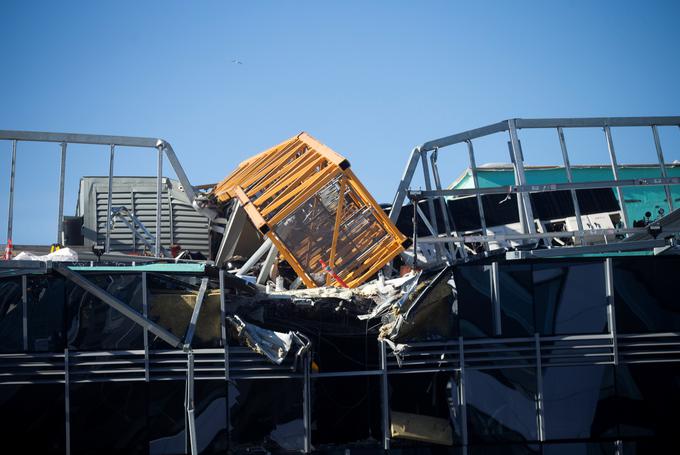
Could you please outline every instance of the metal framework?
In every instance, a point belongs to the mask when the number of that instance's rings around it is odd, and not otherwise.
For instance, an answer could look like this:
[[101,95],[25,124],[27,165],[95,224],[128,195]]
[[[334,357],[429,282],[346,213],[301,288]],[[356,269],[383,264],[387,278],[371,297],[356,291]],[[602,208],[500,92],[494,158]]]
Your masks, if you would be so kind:
[[[58,133],[27,131],[0,130],[0,140],[12,141],[12,154],[10,173],[7,239],[8,243],[12,240],[13,230],[14,189],[17,149],[19,142],[33,142],[56,143],[60,144],[60,163],[58,194],[58,218],[56,238],[56,243],[62,243],[63,208],[64,202],[64,184],[66,172],[66,154],[68,144],[78,144],[101,145],[109,147],[108,198],[108,212],[106,230],[105,252],[109,252],[110,242],[110,228],[112,212],[112,184],[114,169],[115,147],[126,147],[151,148],[157,150],[157,171],[156,230],[160,230],[161,222],[163,157],[167,158],[181,183],[189,200],[196,209],[211,219],[215,219],[215,213],[211,210],[199,207],[195,202],[196,198],[196,193],[181,165],[170,143],[162,139],[154,138],[65,133]],[[159,234],[157,231],[155,240],[154,251],[156,257],[160,257],[162,253]]]
[[[389,219],[396,221],[407,196],[427,199],[430,213],[430,220],[421,211],[420,215],[429,226],[437,226],[432,200],[439,199],[441,206],[441,212],[447,232],[434,234],[430,237],[418,239],[424,243],[458,243],[459,256],[464,257],[464,242],[481,242],[488,252],[489,242],[512,240],[522,241],[546,239],[557,237],[577,237],[583,240],[586,234],[593,234],[593,230],[584,230],[581,219],[581,211],[576,193],[576,189],[611,188],[616,191],[622,212],[623,228],[607,230],[606,234],[625,235],[645,232],[645,228],[633,228],[628,217],[621,188],[635,186],[663,186],[670,210],[674,210],[670,186],[680,184],[680,177],[669,177],[658,132],[658,126],[680,126],[680,116],[668,117],[561,118],[535,119],[511,119],[427,142],[413,149],[396,192]],[[605,136],[614,180],[591,182],[574,182],[564,131],[569,128],[601,128]],[[568,183],[532,185],[527,183],[525,165],[519,134],[520,129],[552,129],[556,131]],[[661,178],[620,179],[618,162],[611,127],[649,127],[658,159],[654,166],[659,166]],[[514,185],[485,188],[479,188],[478,171],[474,150],[473,140],[497,133],[507,133],[511,160],[513,165],[515,180]],[[535,226],[532,203],[529,195],[534,192],[570,190],[576,216],[577,230],[545,233],[538,233]],[[463,143],[467,146],[471,176],[474,188],[466,189],[441,189],[441,184],[437,183],[437,189],[431,189],[430,172],[436,183],[440,181],[436,160],[441,148]],[[488,235],[486,219],[481,196],[490,194],[516,194],[522,232],[517,234],[499,235]],[[451,232],[448,212],[444,201],[446,197],[457,197],[476,196],[482,235],[460,236]],[[425,190],[410,189],[412,179],[421,161],[424,175]],[[432,167],[426,165],[428,152]]]
[[[56,271],[93,294],[144,328],[144,349],[128,351],[84,352],[66,349],[63,353],[30,353],[0,354],[0,386],[14,384],[63,383],[65,388],[66,437],[67,449],[70,442],[69,397],[71,384],[91,382],[185,380],[186,386],[187,447],[193,447],[200,431],[192,421],[194,417],[193,388],[196,380],[301,380],[302,385],[304,434],[303,451],[307,453],[313,450],[311,438],[311,382],[320,378],[369,376],[379,379],[381,393],[382,446],[386,451],[391,447],[389,379],[395,375],[440,373],[449,374],[456,388],[463,445],[468,443],[466,408],[466,371],[515,368],[536,369],[537,391],[535,398],[538,441],[545,441],[545,423],[543,401],[542,368],[553,366],[608,365],[680,362],[680,333],[618,334],[616,328],[613,267],[611,258],[604,258],[601,263],[604,270],[606,292],[607,332],[575,335],[544,336],[537,333],[530,337],[466,339],[459,337],[453,339],[411,343],[398,353],[392,352],[387,343],[379,341],[379,370],[319,372],[311,371],[309,351],[305,353],[301,367],[296,369],[294,361],[290,356],[280,365],[274,365],[248,348],[229,345],[225,322],[224,270],[219,271],[222,348],[206,349],[191,349],[191,342],[194,324],[201,310],[201,302],[208,286],[207,277],[202,278],[198,297],[184,341],[167,332],[147,318],[148,296],[146,272],[141,272],[143,297],[143,314],[139,314],[76,272],[60,265],[50,266]],[[148,332],[154,333],[169,342],[174,349],[149,349]],[[15,267],[21,273],[46,273],[51,267],[41,269],[16,261]],[[494,305],[498,306],[498,280],[497,263],[492,263],[493,296]],[[496,335],[502,333],[501,320],[496,317],[494,321]],[[24,308],[23,337],[27,339],[27,315]],[[24,290],[22,301],[25,306],[26,295]]]

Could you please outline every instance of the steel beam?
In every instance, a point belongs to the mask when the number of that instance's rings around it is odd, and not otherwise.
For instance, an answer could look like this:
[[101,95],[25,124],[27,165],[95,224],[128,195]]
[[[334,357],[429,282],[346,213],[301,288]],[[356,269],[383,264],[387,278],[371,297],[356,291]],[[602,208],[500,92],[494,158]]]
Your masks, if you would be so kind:
[[157,171],[156,194],[156,217],[155,248],[154,253],[155,257],[161,257],[162,227],[162,208],[163,174],[163,149],[160,145],[157,150]]
[[64,198],[65,171],[66,169],[66,153],[67,143],[61,143],[60,164],[60,174],[58,196],[58,215],[57,236],[56,243],[60,244],[64,244],[63,233],[63,220]]
[[[618,164],[610,128],[609,126],[605,126],[604,128],[611,165],[612,170],[615,182],[619,180]],[[621,210],[624,226],[625,228],[630,227],[630,225],[623,195],[622,189],[617,184],[616,190]]]
[[270,274],[270,271],[276,259],[278,254],[278,250],[276,246],[272,243],[267,255],[256,280],[256,284],[266,284]]
[[[516,125],[514,120],[509,120],[508,124],[512,155],[516,172],[516,184],[525,186],[527,182],[524,167],[524,159],[517,133]],[[525,233],[535,233],[534,216],[530,197],[526,191],[520,191],[518,199],[518,206],[524,216],[526,227]],[[519,198],[521,199],[523,203],[519,204]]]
[[391,208],[389,218],[394,223],[396,223],[403,205],[405,199],[415,171],[419,161],[421,152],[419,148],[412,149],[412,151],[397,189]]
[[6,240],[8,245],[12,241],[13,231],[13,215],[15,179],[16,165],[16,161],[17,141],[13,139],[12,144],[12,151],[10,171],[10,184],[9,191],[8,214],[7,239]]
[[208,284],[209,278],[205,277],[201,279],[201,283],[191,317],[184,340],[184,349],[188,351],[191,349],[191,345],[196,328],[197,321],[201,310]]
[[[438,199],[447,236],[451,237],[452,233],[450,216],[447,205],[446,198],[441,196],[436,199]],[[438,190],[442,189],[441,181],[437,164],[438,149],[434,149],[430,156],[431,166],[435,184],[435,188]],[[452,259],[456,259],[456,252],[458,248],[456,245],[449,245],[449,253]],[[466,252],[464,246],[461,247],[462,256],[466,258]]]
[[111,228],[112,214],[111,216],[112,208],[112,191],[113,181],[112,183],[114,168],[114,164],[115,146],[111,143],[110,148],[108,183],[107,206],[105,233],[105,253],[110,253],[110,242]]
[[93,295],[142,327],[146,327],[151,332],[175,348],[183,348],[183,342],[168,330],[154,322],[146,318],[128,305],[102,289],[77,272],[70,270],[67,266],[60,264],[54,264],[53,269],[58,273]]
[[[664,178],[668,177],[667,171],[660,140],[657,128],[654,124],[651,128],[652,130],[655,147],[660,167],[661,175]],[[664,187],[669,207],[669,212],[674,210],[672,194],[670,187],[666,184]]]
[[[563,131],[562,126],[557,128],[558,137],[560,144],[567,180],[568,183],[573,183],[573,176]],[[570,190],[573,205],[574,207],[578,231],[583,231],[583,227],[579,202],[575,189]],[[580,237],[583,243],[583,236]]]
[[[474,188],[479,189],[480,187],[478,177],[476,161],[473,145],[471,139],[466,141],[467,146],[469,161],[470,170],[473,181]],[[477,192],[476,197],[480,220],[480,224],[483,235],[487,235],[487,231],[486,218],[483,206],[483,202],[480,194]],[[484,249],[489,252],[489,246],[488,242],[484,242]]]
[[224,230],[223,236],[215,258],[215,265],[218,267],[222,267],[227,260],[233,255],[237,243],[247,218],[245,210],[238,200],[234,199],[232,203],[232,210],[226,226]]
[[262,244],[256,251],[237,272],[237,275],[242,275],[248,272],[269,250],[272,245],[272,241],[268,238]]

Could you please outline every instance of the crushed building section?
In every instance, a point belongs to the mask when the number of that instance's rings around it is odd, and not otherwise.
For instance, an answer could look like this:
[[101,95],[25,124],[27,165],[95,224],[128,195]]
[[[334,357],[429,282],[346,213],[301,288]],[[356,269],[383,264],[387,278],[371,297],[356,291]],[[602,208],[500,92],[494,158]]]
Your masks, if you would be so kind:
[[[231,211],[232,219],[237,222],[235,211],[242,209],[253,224],[271,241],[278,252],[290,265],[308,288],[327,285],[355,288],[373,275],[403,250],[407,239],[389,220],[375,200],[351,171],[347,160],[304,132],[297,136],[245,161],[229,176],[213,189],[212,194],[217,204]],[[223,240],[229,240],[231,226],[227,225]]]

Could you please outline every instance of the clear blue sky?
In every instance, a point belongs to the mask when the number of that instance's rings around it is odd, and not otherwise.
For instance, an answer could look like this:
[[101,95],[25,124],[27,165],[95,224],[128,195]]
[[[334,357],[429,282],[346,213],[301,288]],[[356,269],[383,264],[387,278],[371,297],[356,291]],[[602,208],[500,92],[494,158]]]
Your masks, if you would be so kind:
[[[680,115],[680,2],[507,1],[385,2],[176,2],[45,2],[5,1],[0,8],[0,129],[59,131],[163,137],[172,143],[193,184],[215,182],[227,175],[241,160],[304,130],[349,158],[355,171],[380,202],[390,202],[411,147],[427,140],[512,117],[662,115]],[[58,145],[19,144],[14,243],[52,242],[56,228]],[[72,147],[69,151],[66,214],[74,213],[77,183],[81,175],[104,175],[107,171],[107,148]],[[115,167],[118,175],[152,175],[155,171],[151,151],[141,155],[122,151]],[[10,143],[0,141],[0,244],[5,242]],[[652,144],[643,152],[639,140],[617,139],[624,161],[641,162],[653,160]],[[441,159],[445,183],[452,181],[467,165],[460,151],[453,150]],[[602,138],[595,158],[594,146],[572,147],[577,160],[608,161]],[[668,159],[680,159],[680,131],[663,132]],[[507,161],[502,140],[478,161]],[[542,159],[543,152],[524,149],[528,158]],[[573,145],[588,142],[567,136]],[[539,146],[548,139],[536,136]]]

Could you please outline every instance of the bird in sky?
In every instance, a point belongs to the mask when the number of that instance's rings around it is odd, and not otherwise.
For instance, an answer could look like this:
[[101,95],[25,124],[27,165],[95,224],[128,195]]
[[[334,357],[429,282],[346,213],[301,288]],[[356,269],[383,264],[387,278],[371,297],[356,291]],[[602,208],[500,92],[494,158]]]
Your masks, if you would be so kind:
[[235,59],[230,61],[235,64],[241,65],[243,63],[239,60]]

